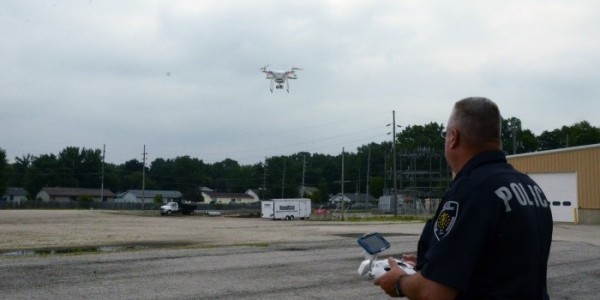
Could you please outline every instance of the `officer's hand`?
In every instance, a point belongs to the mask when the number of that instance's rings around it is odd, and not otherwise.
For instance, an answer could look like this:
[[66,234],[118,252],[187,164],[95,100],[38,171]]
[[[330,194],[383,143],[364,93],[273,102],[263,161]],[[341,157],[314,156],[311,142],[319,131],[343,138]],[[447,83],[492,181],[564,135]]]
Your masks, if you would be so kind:
[[408,264],[413,268],[416,266],[417,262],[417,256],[414,254],[403,254],[402,257],[403,261]]
[[385,291],[385,293],[392,297],[397,297],[396,289],[395,288],[396,281],[402,276],[407,274],[399,267],[397,263],[392,257],[388,258],[388,263],[390,267],[390,270],[380,277],[375,280],[373,284],[378,285]]

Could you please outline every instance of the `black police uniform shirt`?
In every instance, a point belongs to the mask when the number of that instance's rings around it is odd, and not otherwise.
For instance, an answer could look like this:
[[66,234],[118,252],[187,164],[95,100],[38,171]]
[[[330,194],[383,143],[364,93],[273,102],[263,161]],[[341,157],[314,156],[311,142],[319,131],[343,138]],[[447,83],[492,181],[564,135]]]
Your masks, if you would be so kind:
[[480,154],[469,161],[457,175],[438,208],[435,216],[425,226],[418,245],[418,263],[416,267],[424,277],[459,290],[458,299],[475,299],[480,298],[503,299],[547,299],[546,282],[547,264],[551,242],[553,222],[549,203],[541,189],[531,178],[515,170],[507,161],[503,152],[495,151]]

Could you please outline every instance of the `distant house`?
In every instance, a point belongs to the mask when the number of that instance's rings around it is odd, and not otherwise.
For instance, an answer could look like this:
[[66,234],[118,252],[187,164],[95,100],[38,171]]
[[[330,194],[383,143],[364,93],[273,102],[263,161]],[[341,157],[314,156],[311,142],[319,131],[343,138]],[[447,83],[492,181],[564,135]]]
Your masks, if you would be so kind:
[[73,202],[78,200],[84,196],[88,196],[92,198],[94,202],[99,202],[112,201],[115,196],[113,192],[107,189],[102,190],[100,189],[74,188],[48,187],[44,187],[41,191],[36,194],[36,199],[40,199],[45,202],[58,203],[66,203]]
[[16,205],[20,205],[27,201],[27,192],[24,188],[18,187],[8,187],[8,188],[4,194],[3,196],[2,194],[1,200],[7,203]]
[[117,194],[115,201],[117,203],[142,203],[142,198],[144,203],[154,203],[154,200],[157,195],[161,195],[164,203],[175,201],[180,201],[183,197],[182,193],[178,191],[170,190],[129,190],[122,193]]
[[198,190],[201,192],[213,192],[213,189],[207,188],[209,187],[201,186],[197,188],[199,189]]
[[339,193],[329,198],[329,202],[339,206],[343,200],[344,205],[351,205],[368,203],[371,204],[377,204],[378,200],[371,196],[364,193],[360,194],[361,193],[345,193],[343,194]]
[[247,189],[245,193],[251,196],[256,199],[260,199],[261,191],[261,189]]
[[253,196],[246,193],[232,193],[210,192],[201,192],[205,202],[210,203],[222,204],[237,203],[237,204],[242,203],[251,203],[258,202],[259,200],[258,196]]

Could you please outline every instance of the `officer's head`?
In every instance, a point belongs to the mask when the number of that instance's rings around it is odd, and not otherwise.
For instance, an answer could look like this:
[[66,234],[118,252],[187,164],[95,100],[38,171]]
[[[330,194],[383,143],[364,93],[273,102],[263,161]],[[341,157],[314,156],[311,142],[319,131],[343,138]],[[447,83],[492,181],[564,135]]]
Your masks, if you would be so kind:
[[484,151],[497,150],[501,150],[501,129],[502,119],[497,105],[492,101],[486,98],[478,97],[469,97],[461,100],[455,103],[446,128],[447,128],[445,150],[446,159],[454,172],[458,172],[473,156]]

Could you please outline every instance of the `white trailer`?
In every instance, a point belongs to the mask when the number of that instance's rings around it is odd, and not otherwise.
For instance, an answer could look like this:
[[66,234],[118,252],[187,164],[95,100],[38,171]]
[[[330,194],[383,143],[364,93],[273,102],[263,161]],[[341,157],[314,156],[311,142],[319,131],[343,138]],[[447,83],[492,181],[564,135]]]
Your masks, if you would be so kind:
[[308,219],[311,213],[311,200],[306,198],[298,198],[294,199],[276,199],[261,201],[261,217],[267,219],[279,220]]

